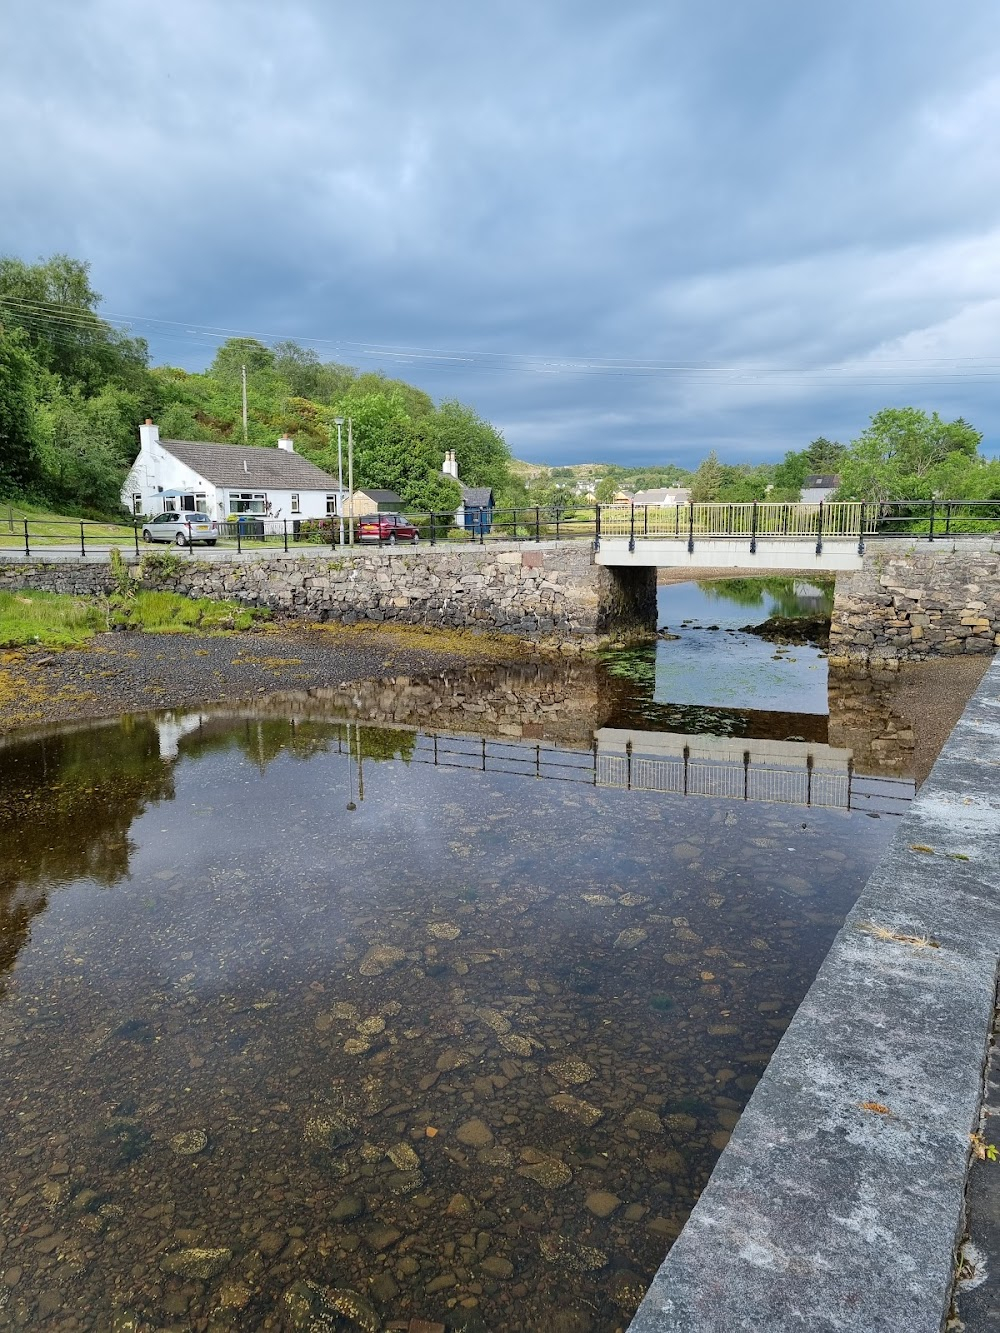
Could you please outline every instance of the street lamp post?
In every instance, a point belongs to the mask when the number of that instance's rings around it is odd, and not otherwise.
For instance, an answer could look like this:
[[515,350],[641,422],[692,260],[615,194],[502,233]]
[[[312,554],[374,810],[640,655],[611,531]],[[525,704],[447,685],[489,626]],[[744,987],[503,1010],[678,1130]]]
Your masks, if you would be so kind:
[[342,435],[342,427],[344,419],[341,415],[334,418],[337,428],[338,452],[338,499],[339,533],[339,546],[343,548],[344,540],[343,501],[344,501],[343,482]]

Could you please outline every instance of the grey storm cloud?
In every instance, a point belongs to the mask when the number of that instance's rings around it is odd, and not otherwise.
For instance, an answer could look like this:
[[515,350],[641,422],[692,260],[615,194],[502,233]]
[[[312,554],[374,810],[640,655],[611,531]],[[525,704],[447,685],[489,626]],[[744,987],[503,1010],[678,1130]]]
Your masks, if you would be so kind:
[[1000,428],[995,381],[1000,349],[1000,10],[982,0],[954,9],[922,0],[851,0],[825,7],[777,0],[625,3],[376,0],[362,7],[324,0],[172,0],[169,5],[122,0],[11,0],[0,21],[0,251],[29,259],[58,250],[89,259],[107,311],[148,336],[156,359],[200,370],[213,355],[218,329],[301,339],[326,357],[397,373],[440,397],[460,397],[502,427],[517,455],[545,461],[694,461],[712,446],[725,458],[770,459],[819,435],[850,439],[878,407],[908,402],[974,421],[993,453]]

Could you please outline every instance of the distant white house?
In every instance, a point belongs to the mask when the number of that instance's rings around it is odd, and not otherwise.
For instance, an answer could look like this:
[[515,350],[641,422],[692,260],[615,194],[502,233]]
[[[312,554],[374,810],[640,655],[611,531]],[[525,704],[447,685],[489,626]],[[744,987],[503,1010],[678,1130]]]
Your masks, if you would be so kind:
[[805,478],[801,491],[801,503],[818,503],[827,501],[840,485],[840,479],[838,475],[826,474],[828,475],[810,475]]
[[680,487],[670,487],[636,491],[632,498],[631,503],[635,506],[650,506],[671,507],[677,505],[684,505],[689,503],[691,494],[689,489]]
[[138,517],[173,511],[203,512],[220,521],[242,514],[255,514],[277,519],[316,519],[338,514],[337,480],[295,452],[292,439],[283,436],[276,448],[159,439],[158,427],[149,419],[139,428],[140,451],[121,489],[122,505]]

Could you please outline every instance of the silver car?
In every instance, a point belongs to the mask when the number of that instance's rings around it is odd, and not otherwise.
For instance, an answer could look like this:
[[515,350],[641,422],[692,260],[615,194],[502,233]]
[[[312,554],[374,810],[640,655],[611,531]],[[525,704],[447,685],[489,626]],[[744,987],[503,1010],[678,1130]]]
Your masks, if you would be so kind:
[[143,540],[148,543],[157,542],[168,542],[183,546],[190,544],[201,543],[210,546],[215,546],[218,539],[218,526],[207,514],[199,512],[167,512],[153,518],[144,525],[142,531]]

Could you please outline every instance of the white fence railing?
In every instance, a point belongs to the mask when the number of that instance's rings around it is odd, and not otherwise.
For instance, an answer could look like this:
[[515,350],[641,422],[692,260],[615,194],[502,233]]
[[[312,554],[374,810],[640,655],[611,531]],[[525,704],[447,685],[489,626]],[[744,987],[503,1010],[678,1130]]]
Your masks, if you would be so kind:
[[769,502],[751,503],[698,503],[668,506],[601,506],[600,522],[602,537],[650,537],[685,540],[692,536],[718,538],[733,536],[748,538],[856,537],[875,531],[877,509],[854,502],[800,504]]

